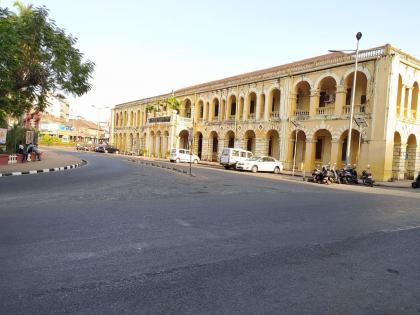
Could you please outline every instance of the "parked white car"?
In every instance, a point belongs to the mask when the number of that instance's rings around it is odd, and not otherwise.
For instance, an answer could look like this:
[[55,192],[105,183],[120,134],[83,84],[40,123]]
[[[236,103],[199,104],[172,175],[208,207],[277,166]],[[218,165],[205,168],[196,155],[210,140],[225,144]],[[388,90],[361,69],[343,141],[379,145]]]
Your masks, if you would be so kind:
[[233,148],[224,148],[221,155],[220,160],[220,164],[226,168],[227,169],[229,169],[236,166],[238,162],[245,161],[245,160],[250,158],[253,156],[252,152],[241,149]]
[[179,163],[180,162],[190,162],[190,159],[192,163],[197,164],[200,160],[200,159],[197,155],[193,154],[192,153],[190,157],[190,150],[184,149],[172,149],[171,152],[170,157],[170,161],[173,162]]
[[281,162],[271,157],[265,156],[259,156],[261,157],[256,156],[241,162],[237,162],[236,169],[250,171],[254,173],[259,172],[272,172],[276,174],[283,170],[283,166]]

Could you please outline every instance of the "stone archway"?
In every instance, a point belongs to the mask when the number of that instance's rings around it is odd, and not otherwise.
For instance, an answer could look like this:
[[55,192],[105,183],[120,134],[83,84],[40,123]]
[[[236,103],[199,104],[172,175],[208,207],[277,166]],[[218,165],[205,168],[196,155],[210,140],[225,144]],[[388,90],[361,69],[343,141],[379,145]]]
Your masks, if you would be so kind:
[[150,134],[150,138],[149,151],[149,155],[153,157],[154,155],[155,157],[156,140],[156,136],[153,130],[152,132],[151,130]]
[[229,130],[225,135],[225,147],[230,148],[234,148],[235,146],[235,133],[231,130]]
[[182,149],[189,149],[189,144],[188,142],[189,134],[188,130],[183,129],[179,134],[179,148]]
[[403,151],[403,147],[401,141],[401,136],[399,132],[395,132],[394,134],[393,153],[392,175],[393,180],[394,179],[404,179],[404,167],[405,165],[403,156],[405,156],[405,147]]
[[202,159],[203,143],[203,135],[201,132],[197,132],[194,138],[195,143],[194,148],[194,153],[201,159]]
[[210,160],[213,161],[217,161],[218,159],[218,143],[219,139],[218,135],[216,131],[212,131],[210,134],[209,139],[209,152]]
[[267,155],[276,158],[274,159],[279,159],[280,155],[280,145],[279,141],[280,137],[278,131],[276,130],[269,130],[267,134],[267,145],[268,143],[267,151]]
[[326,129],[319,129],[314,133],[313,138],[314,143],[313,144],[314,148],[313,153],[314,151],[312,165],[325,165],[330,163],[331,161],[332,134]]
[[[338,156],[331,157],[332,164],[336,162],[339,167],[346,164],[347,145],[348,137],[348,130],[345,130],[340,137],[339,141]],[[359,155],[359,145],[360,131],[353,129],[352,131],[351,138],[350,155],[350,159],[349,164],[353,165],[358,164],[360,160]]]
[[411,134],[408,138],[407,143],[406,155],[405,166],[405,178],[408,179],[414,179],[417,170],[416,170],[417,140],[415,135]]
[[161,158],[163,156],[162,151],[162,136],[160,131],[159,130],[156,134],[156,146],[155,150],[156,154],[156,157]]
[[163,157],[166,158],[168,157],[170,153],[169,148],[169,133],[168,131],[164,131],[162,138],[162,147]]
[[[289,147],[288,160],[290,165],[289,168],[293,170],[293,163],[295,160],[295,169],[298,169],[303,170],[304,166],[306,150],[306,135],[304,131],[300,130],[295,130],[290,134],[289,143]],[[296,147],[295,149],[296,133],[297,131],[297,142]],[[294,159],[295,153],[296,151],[296,159]]]
[[254,154],[255,154],[256,144],[256,136],[254,131],[252,130],[247,130],[244,135],[243,142],[243,148],[246,150],[250,151]]
[[[367,83],[368,81],[365,73],[358,71],[356,77],[356,85],[354,105],[354,113],[362,113],[366,112],[367,94]],[[349,114],[350,112],[353,83],[354,77],[354,73],[350,73],[344,80],[344,86],[346,94],[345,106],[343,110],[343,114]]]

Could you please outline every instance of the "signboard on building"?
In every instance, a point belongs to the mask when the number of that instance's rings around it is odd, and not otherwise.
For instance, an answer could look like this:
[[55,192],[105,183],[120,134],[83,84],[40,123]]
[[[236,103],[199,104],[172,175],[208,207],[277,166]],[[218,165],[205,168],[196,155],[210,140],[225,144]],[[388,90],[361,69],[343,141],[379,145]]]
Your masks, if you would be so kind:
[[6,144],[7,130],[8,129],[0,128],[0,144]]
[[171,118],[170,116],[164,116],[162,117],[156,117],[150,118],[148,119],[149,123],[155,123],[170,122]]
[[34,131],[26,131],[26,144],[29,144],[34,142]]

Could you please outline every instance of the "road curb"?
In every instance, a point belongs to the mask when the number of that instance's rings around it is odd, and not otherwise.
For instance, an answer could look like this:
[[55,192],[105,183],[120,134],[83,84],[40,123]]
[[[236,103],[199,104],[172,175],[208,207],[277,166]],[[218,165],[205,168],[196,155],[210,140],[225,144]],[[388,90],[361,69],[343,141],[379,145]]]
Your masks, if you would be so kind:
[[81,162],[74,164],[66,166],[51,168],[47,169],[33,170],[18,172],[0,173],[0,177],[18,176],[25,175],[29,175],[42,173],[46,173],[58,171],[62,171],[81,167],[87,164],[87,160],[81,160]]
[[142,159],[140,158],[128,158],[128,161],[133,162],[135,162],[143,165],[157,167],[171,171],[177,172],[179,173],[193,177],[196,177],[195,173],[189,174],[188,170],[182,168],[178,168],[168,164],[167,162],[155,161]]

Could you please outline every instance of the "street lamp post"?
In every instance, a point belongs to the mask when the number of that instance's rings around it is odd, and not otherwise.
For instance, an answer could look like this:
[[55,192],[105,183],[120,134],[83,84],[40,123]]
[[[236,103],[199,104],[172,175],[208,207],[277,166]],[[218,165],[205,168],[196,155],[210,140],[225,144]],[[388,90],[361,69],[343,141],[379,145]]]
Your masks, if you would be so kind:
[[354,111],[355,96],[356,84],[357,73],[358,63],[359,41],[363,35],[361,34],[363,33],[359,32],[356,34],[357,44],[355,60],[355,65],[353,83],[351,101],[350,115],[349,124],[348,139],[347,143],[346,156],[346,163],[347,165],[351,164],[350,159],[351,142],[352,132],[353,123]]
[[296,161],[297,145],[298,138],[299,126],[300,126],[298,122],[293,120],[291,120],[291,123],[294,125],[295,129],[295,136],[294,151],[294,155],[292,171],[292,175],[294,178],[295,174]]
[[[356,50],[352,50],[350,51],[355,52],[355,63],[354,74],[352,91],[351,100],[350,116],[349,123],[349,128],[347,141],[346,156],[346,165],[350,165],[350,155],[351,145],[352,129],[353,125],[354,109],[355,98],[356,82],[357,75],[358,63],[359,42],[362,37],[362,34],[363,33],[359,32],[356,34],[357,44]],[[343,50],[340,51],[336,50],[330,50],[330,52],[343,52]]]

